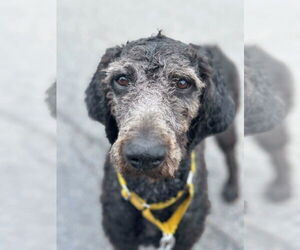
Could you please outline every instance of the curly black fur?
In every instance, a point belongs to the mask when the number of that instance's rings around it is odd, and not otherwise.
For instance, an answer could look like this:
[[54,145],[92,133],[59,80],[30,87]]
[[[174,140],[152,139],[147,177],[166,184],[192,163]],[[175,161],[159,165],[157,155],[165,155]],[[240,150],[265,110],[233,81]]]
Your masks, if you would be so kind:
[[[232,123],[237,109],[238,101],[238,80],[236,68],[233,64],[221,51],[217,46],[204,46],[188,45],[166,37],[159,33],[159,35],[152,37],[129,42],[125,45],[108,49],[102,58],[89,86],[86,91],[86,103],[90,117],[105,125],[107,136],[112,145],[117,139],[119,130],[116,120],[109,107],[107,92],[102,83],[106,75],[105,70],[109,64],[123,57],[129,57],[135,60],[149,60],[150,73],[160,67],[160,62],[152,63],[153,54],[160,53],[165,57],[171,56],[175,53],[189,59],[191,68],[193,66],[198,76],[205,84],[205,89],[198,99],[201,105],[196,116],[192,121],[186,135],[188,139],[186,147],[186,153],[183,157],[174,178],[166,178],[150,182],[145,176],[126,176],[129,188],[151,203],[165,200],[173,196],[180,190],[184,188],[190,164],[190,152],[195,149],[197,153],[197,172],[194,179],[195,187],[195,196],[176,233],[176,250],[189,250],[203,233],[205,218],[209,210],[209,203],[207,193],[207,176],[203,153],[204,149],[203,140],[207,136],[223,132],[225,135],[219,140],[224,142],[224,138],[233,137],[232,143],[223,144],[225,149],[230,148],[229,152],[233,152],[235,141],[235,134],[224,132]],[[120,187],[116,178],[115,171],[108,156],[105,165],[105,174],[101,199],[103,207],[103,223],[104,229],[115,249],[123,250],[128,249],[133,250],[138,249],[139,245],[146,245],[151,244],[157,246],[161,237],[161,232],[142,218],[141,213],[134,208],[131,204],[123,200],[120,194]],[[147,58],[138,54],[128,56],[129,50],[138,45],[142,45],[150,51]],[[168,218],[177,205],[172,207],[159,212],[155,215],[163,221]],[[229,186],[236,189],[236,179]],[[235,194],[227,200],[236,198]]]
[[[86,100],[89,116],[105,125],[109,130],[114,129],[114,132],[107,134],[109,140],[112,144],[117,137],[117,128],[109,110],[105,91],[100,83],[104,79],[105,75],[104,69],[112,62],[126,53],[128,49],[135,45],[146,44],[151,41],[157,43],[169,43],[169,46],[173,46],[177,48],[178,53],[190,58],[191,62],[197,69],[200,78],[204,80],[207,85],[200,101],[205,107],[199,110],[199,113],[192,123],[189,133],[190,143],[191,147],[195,146],[203,139],[209,135],[224,131],[233,121],[238,104],[238,78],[236,69],[234,65],[222,52],[217,46],[198,46],[193,44],[182,46],[181,42],[168,38],[160,34],[157,36],[130,42],[125,45],[107,49],[101,60],[89,86],[86,91]],[[187,47],[192,47],[194,52],[191,56],[187,49]]]

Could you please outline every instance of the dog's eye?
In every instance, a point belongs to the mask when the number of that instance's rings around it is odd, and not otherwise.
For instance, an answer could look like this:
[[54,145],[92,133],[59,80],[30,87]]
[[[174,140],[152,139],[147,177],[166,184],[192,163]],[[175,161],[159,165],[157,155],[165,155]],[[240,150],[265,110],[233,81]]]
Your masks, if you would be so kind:
[[115,81],[121,86],[126,87],[128,86],[130,81],[129,80],[126,76],[120,76],[118,77],[117,77]]
[[178,79],[176,83],[176,87],[179,89],[189,89],[187,88],[191,87],[191,83],[188,81],[184,79]]

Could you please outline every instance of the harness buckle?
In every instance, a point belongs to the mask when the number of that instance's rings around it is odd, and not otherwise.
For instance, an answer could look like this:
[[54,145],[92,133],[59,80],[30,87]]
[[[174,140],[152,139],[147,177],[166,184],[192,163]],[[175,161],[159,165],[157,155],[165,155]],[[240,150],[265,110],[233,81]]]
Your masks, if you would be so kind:
[[122,185],[123,190],[126,192],[127,197],[125,198],[124,196],[124,199],[128,201],[129,200],[131,196],[131,192],[129,190],[126,185]]
[[163,236],[160,241],[160,245],[158,250],[172,250],[175,245],[175,240],[176,242],[174,235],[172,234],[165,234],[164,232]]
[[143,208],[145,209],[149,209],[150,207],[150,205],[146,203],[143,203]]
[[194,175],[192,171],[190,171],[188,175],[187,182],[187,184],[191,184],[193,181],[193,175]]

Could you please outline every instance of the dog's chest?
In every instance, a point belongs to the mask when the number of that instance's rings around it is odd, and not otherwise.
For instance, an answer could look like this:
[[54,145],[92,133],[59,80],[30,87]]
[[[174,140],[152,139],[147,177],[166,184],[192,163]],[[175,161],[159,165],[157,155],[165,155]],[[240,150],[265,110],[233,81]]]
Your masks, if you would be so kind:
[[163,202],[171,198],[176,196],[178,192],[185,189],[186,183],[187,174],[183,173],[182,176],[172,179],[167,179],[160,181],[155,182],[151,182],[146,178],[142,177],[136,178],[128,178],[127,183],[129,190],[137,194],[149,203],[154,203]]
[[145,220],[144,221],[144,228],[143,233],[145,237],[150,238],[157,237],[159,233],[159,230],[152,224]]
[[[160,241],[162,236],[162,232],[154,225],[144,218],[143,217],[141,221],[142,225],[142,230],[141,230],[139,235],[141,244],[144,245],[154,245],[154,246],[158,247]],[[157,219],[162,222],[167,221],[174,212],[179,204],[180,204],[180,200],[170,207],[161,210],[153,211],[152,212],[156,219]]]

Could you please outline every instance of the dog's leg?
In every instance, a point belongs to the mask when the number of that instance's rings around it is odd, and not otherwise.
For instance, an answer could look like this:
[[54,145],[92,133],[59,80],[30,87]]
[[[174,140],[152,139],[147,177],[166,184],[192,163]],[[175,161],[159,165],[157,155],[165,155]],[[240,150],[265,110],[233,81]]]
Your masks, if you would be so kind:
[[104,230],[115,250],[128,250],[126,249],[134,250],[138,250],[138,244],[136,239],[137,237],[137,232],[138,224],[139,220],[137,219],[138,215],[132,206],[122,201],[117,203],[114,202],[114,198],[110,195],[110,199],[109,203],[104,202],[106,199],[102,197],[103,209],[103,222],[102,220]]
[[275,201],[282,201],[287,199],[291,196],[290,169],[290,165],[286,156],[286,146],[288,142],[288,138],[287,131],[285,124],[282,124],[272,130],[255,136],[255,138],[259,144],[269,155],[272,161],[275,172],[275,178],[269,186],[266,191],[266,195],[270,200]]
[[175,246],[173,250],[191,250],[200,238],[204,230],[205,226],[205,220],[210,208],[210,203],[208,199],[207,182],[207,177],[206,166],[203,155],[203,151],[202,153],[197,152],[197,166],[198,166],[194,180],[195,193],[191,204],[183,218],[182,222],[181,222],[175,235],[176,241]]
[[105,175],[103,181],[103,186],[101,198],[102,208],[102,220],[103,228],[115,250],[137,250],[138,248],[137,238],[139,234],[139,232],[143,230],[140,228],[141,222],[140,224],[141,215],[130,203],[126,201],[121,197],[119,184],[117,182],[116,175],[112,166],[106,161],[105,168]]
[[209,210],[209,203],[206,195],[201,194],[194,199],[187,213],[183,219],[180,225],[176,234],[176,242],[175,246],[173,250],[191,250],[200,238],[204,230],[205,224],[205,219],[207,214]]
[[235,129],[235,125],[233,124],[224,132],[220,134],[216,135],[216,139],[219,146],[225,155],[228,171],[228,178],[224,185],[222,195],[225,201],[230,202],[235,201],[238,197],[239,192],[238,177],[238,165],[236,159],[235,152],[235,148],[237,141],[237,137]]
[[178,239],[176,239],[176,244],[173,249],[174,250],[192,250],[194,245],[196,244],[204,230],[204,225],[202,221],[201,223],[203,224],[198,226],[200,227],[195,228],[191,227],[188,225],[186,225],[186,230],[183,230],[186,232],[182,232],[185,236],[184,238],[182,237]]

